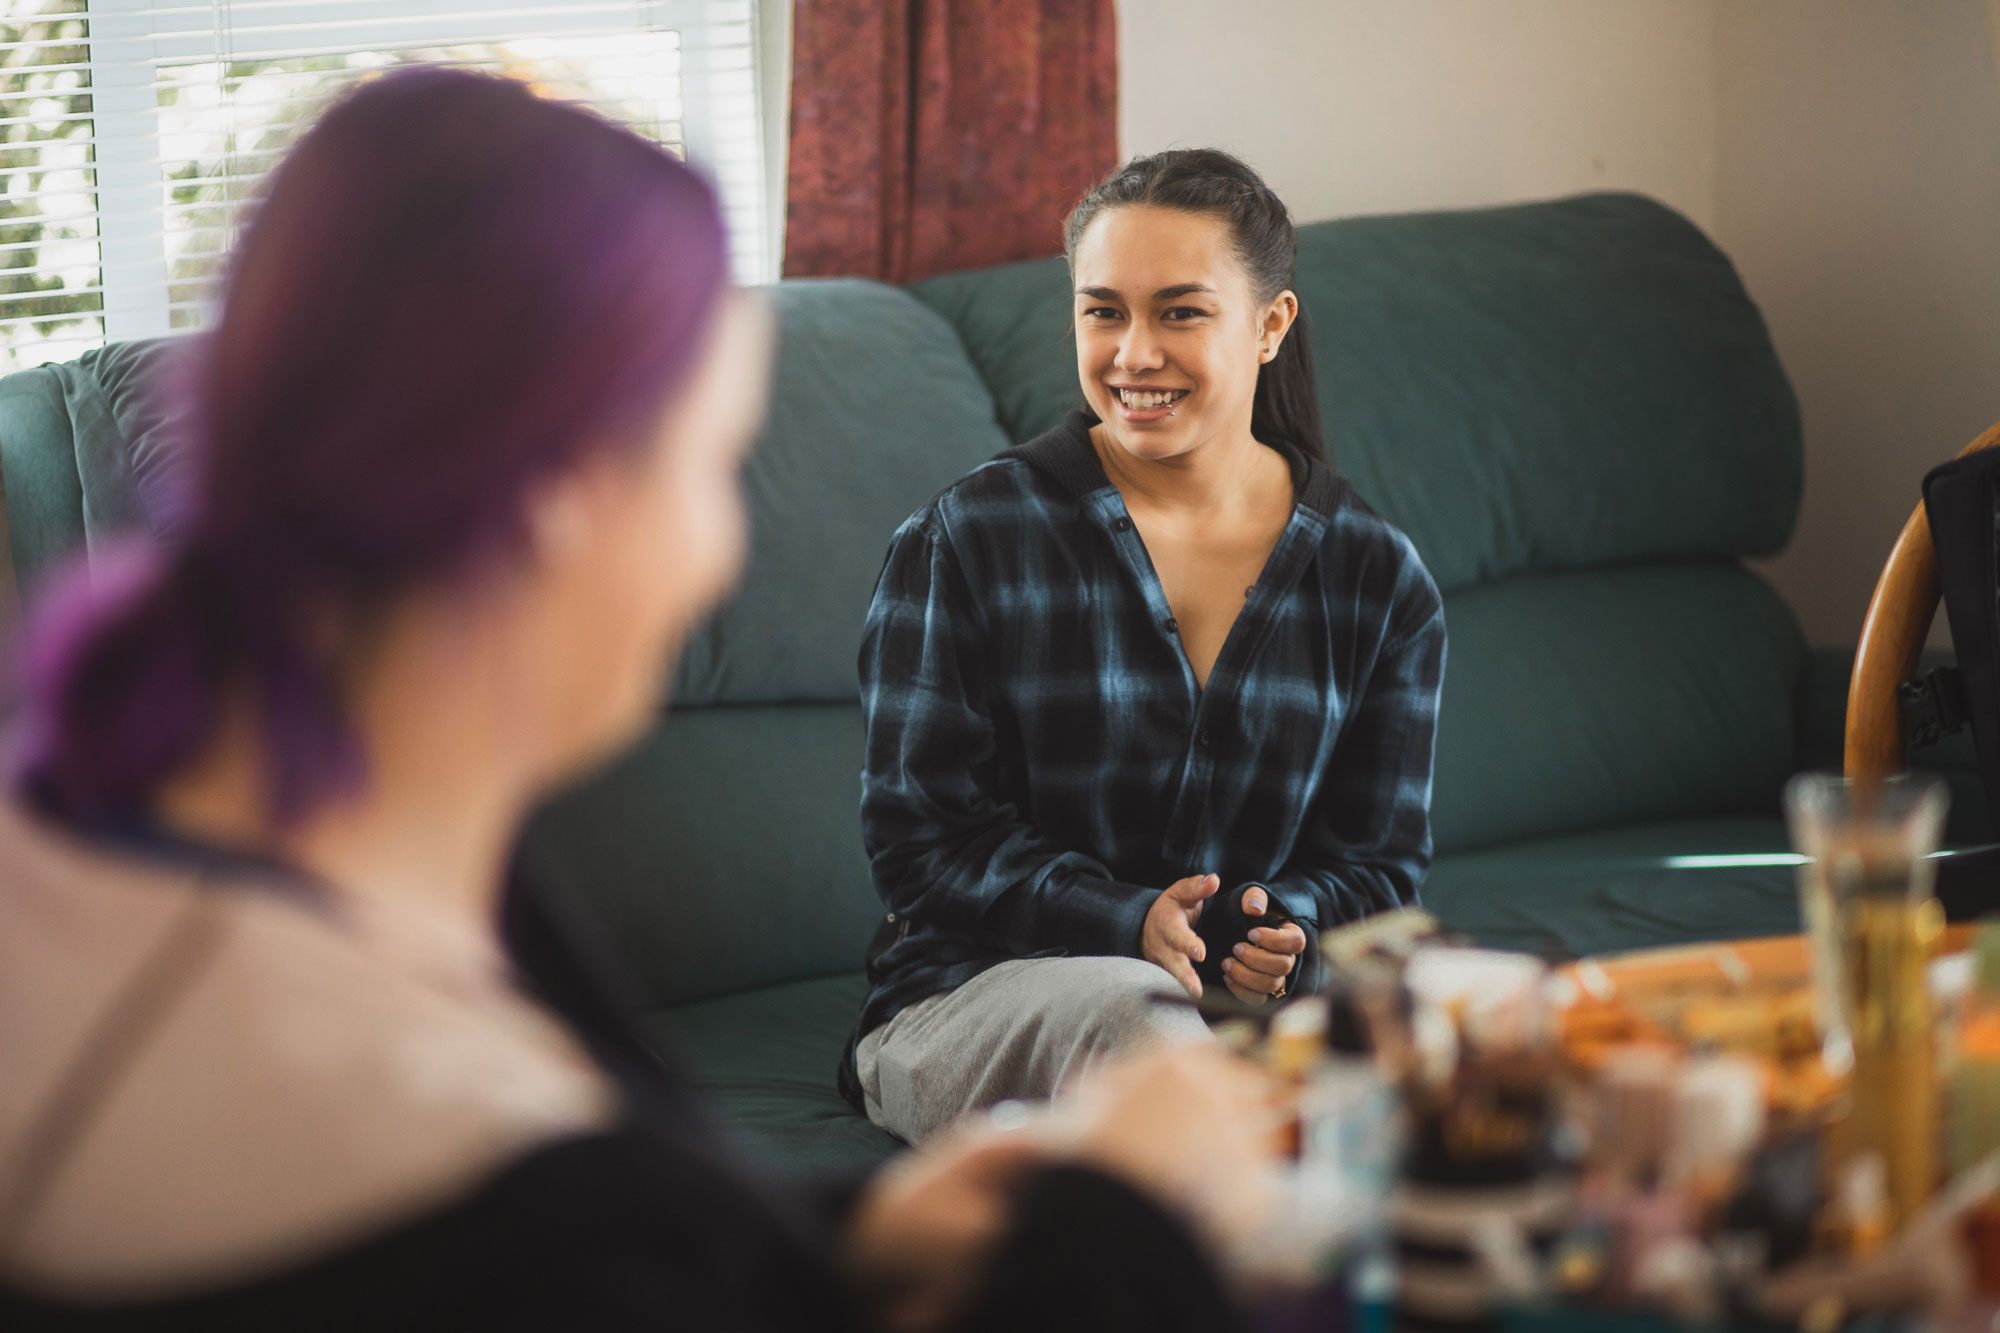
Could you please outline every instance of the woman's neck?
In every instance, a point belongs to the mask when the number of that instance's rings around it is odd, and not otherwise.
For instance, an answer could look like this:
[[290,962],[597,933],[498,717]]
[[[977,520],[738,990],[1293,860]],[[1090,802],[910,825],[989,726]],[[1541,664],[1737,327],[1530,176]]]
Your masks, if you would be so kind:
[[1172,457],[1148,460],[1123,448],[1103,423],[1090,430],[1091,441],[1106,474],[1130,508],[1137,506],[1156,511],[1212,516],[1259,511],[1275,498],[1280,485],[1288,498],[1291,486],[1289,466],[1280,454],[1255,440],[1246,423],[1240,431],[1213,438]]
[[528,755],[509,719],[504,676],[489,666],[498,645],[481,646],[476,627],[431,621],[420,614],[399,617],[349,698],[350,715],[368,765],[361,790],[331,799],[291,824],[279,825],[269,817],[262,737],[245,698],[230,700],[216,738],[203,758],[164,784],[156,795],[155,814],[170,830],[232,848],[268,854],[357,899],[405,904],[454,917],[483,932],[493,929],[498,888],[511,839],[534,786]]

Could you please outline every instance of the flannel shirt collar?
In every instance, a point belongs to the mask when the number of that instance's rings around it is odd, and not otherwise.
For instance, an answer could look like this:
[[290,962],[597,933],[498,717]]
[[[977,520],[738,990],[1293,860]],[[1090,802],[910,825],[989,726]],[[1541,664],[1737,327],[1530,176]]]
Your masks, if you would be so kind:
[[[1030,441],[1002,452],[999,459],[1020,459],[1055,478],[1079,500],[1112,486],[1091,443],[1088,430],[1100,420],[1092,413],[1080,410],[1071,412],[1060,425]],[[1297,504],[1330,517],[1337,508],[1346,484],[1325,464],[1309,457],[1288,442],[1280,440],[1268,444],[1285,458],[1291,470]]]

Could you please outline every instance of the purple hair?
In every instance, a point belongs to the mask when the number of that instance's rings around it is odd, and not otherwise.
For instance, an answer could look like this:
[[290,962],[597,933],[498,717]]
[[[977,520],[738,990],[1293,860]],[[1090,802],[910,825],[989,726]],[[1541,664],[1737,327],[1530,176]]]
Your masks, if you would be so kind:
[[477,569],[520,542],[527,493],[595,449],[637,445],[688,374],[725,282],[726,238],[713,190],[671,154],[585,110],[541,99],[516,82],[448,69],[414,69],[373,79],[332,106],[281,165],[235,256],[218,326],[195,342],[179,373],[189,415],[183,516],[163,544],[104,553],[44,594],[29,642],[20,778],[42,803],[75,819],[133,812],[212,740],[225,692],[244,686],[259,712],[273,817],[286,821],[365,781],[365,762],[329,655],[306,619],[329,606],[362,611],[420,584]]

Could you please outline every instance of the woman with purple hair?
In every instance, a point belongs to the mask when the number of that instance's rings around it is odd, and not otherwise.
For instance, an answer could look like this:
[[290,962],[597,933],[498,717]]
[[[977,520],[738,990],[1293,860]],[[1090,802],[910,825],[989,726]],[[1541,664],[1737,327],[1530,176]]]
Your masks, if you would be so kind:
[[576,1027],[525,988],[496,935],[498,887],[516,823],[540,793],[636,735],[656,709],[665,664],[737,575],[746,544],[736,473],[757,424],[770,336],[759,307],[727,289],[719,207],[701,178],[637,136],[501,79],[426,69],[376,79],[331,109],[281,168],[237,254],[220,320],[183,368],[192,454],[173,537],[108,555],[42,600],[0,833],[0,1328],[420,1328],[1215,1327],[1228,1310],[1196,1234],[1227,1234],[1256,1203],[1262,1162],[1249,1079],[1206,1051],[1165,1056],[1113,1075],[1071,1107],[1065,1135],[972,1130],[906,1158],[833,1208],[749,1184],[673,1082],[600,1003],[596,1031]]

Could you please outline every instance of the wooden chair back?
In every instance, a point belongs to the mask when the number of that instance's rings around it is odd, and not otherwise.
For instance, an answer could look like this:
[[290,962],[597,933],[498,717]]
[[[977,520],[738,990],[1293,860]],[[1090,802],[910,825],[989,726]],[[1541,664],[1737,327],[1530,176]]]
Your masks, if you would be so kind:
[[[1844,771],[1848,777],[1887,777],[1907,771],[1907,745],[1897,697],[1898,685],[1913,678],[1942,593],[1925,506],[1920,501],[1901,531],[1878,580],[1863,627],[1850,681],[1844,740]],[[1960,452],[1961,456],[2000,445],[2000,424],[1995,424]]]

